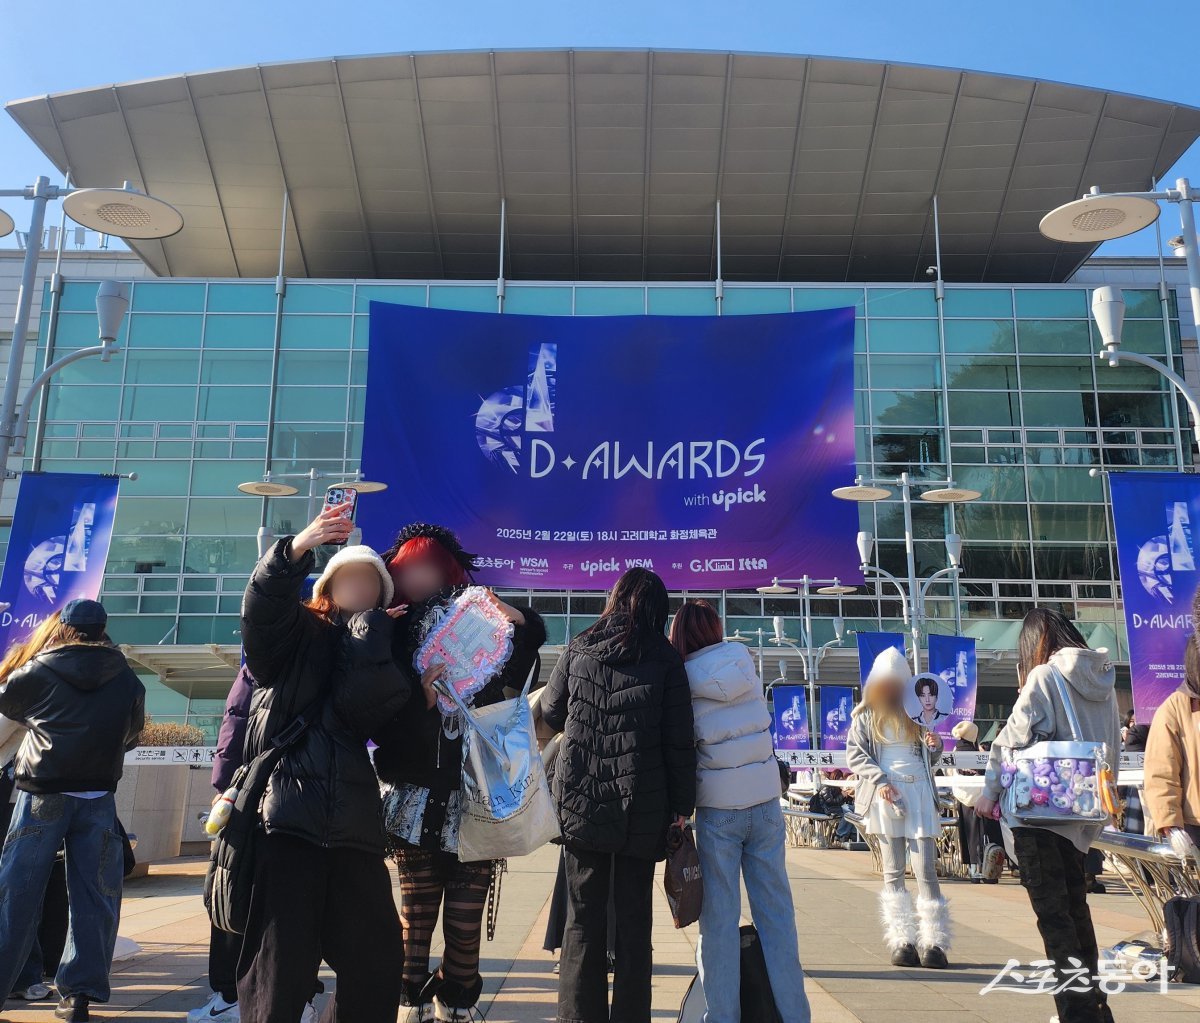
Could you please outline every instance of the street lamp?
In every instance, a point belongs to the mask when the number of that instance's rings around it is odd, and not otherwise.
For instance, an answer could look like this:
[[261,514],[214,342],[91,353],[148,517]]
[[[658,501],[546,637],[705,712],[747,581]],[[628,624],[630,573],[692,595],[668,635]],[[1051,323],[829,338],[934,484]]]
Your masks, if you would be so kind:
[[[832,493],[835,497],[862,503],[881,501],[893,496],[892,486],[899,486],[904,515],[905,543],[908,575],[907,586],[894,575],[870,563],[875,544],[875,537],[870,531],[860,531],[856,537],[861,570],[893,583],[899,591],[904,624],[909,627],[913,642],[912,656],[915,674],[920,672],[920,642],[926,616],[926,599],[930,588],[938,579],[949,577],[957,583],[962,549],[961,537],[953,532],[944,537],[949,565],[922,582],[917,579],[912,518],[912,481],[906,471],[898,479],[870,480],[858,476],[854,485],[835,489]],[[981,492],[957,486],[949,480],[921,493],[920,499],[937,504],[955,504],[973,501],[981,497]],[[959,601],[955,593],[956,631],[961,631]]]
[[[127,181],[123,188],[72,190],[50,184],[48,177],[39,176],[30,187],[0,191],[0,197],[22,197],[33,203],[11,339],[7,371],[0,408],[0,495],[6,480],[16,475],[8,470],[8,459],[14,450],[22,450],[30,402],[56,369],[75,359],[60,360],[36,379],[19,406],[20,386],[47,203],[52,200],[63,199],[65,213],[81,225],[122,238],[165,238],[180,231],[184,218],[169,204],[134,190]],[[112,322],[118,308],[122,318],[128,305],[121,292],[108,288],[97,298],[98,314],[101,318],[101,345],[74,354],[78,357],[98,355],[107,360],[115,350],[116,329]],[[5,214],[0,220],[0,237],[12,230],[12,218]]]
[[[1187,178],[1179,178],[1174,189],[1152,192],[1101,193],[1096,186],[1084,198],[1062,205],[1044,216],[1039,225],[1042,234],[1054,240],[1069,242],[1100,242],[1127,236],[1155,222],[1161,213],[1160,201],[1178,203],[1183,235],[1170,241],[1177,252],[1181,249],[1185,261],[1194,323],[1200,328],[1200,251],[1193,207],[1196,197]],[[1121,341],[1125,304],[1120,290],[1109,285],[1095,289],[1091,309],[1105,349],[1098,355],[1114,368],[1122,361],[1138,363],[1152,369],[1167,379],[1182,395],[1189,407],[1197,437],[1200,442],[1200,405],[1186,382],[1168,366],[1140,353],[1121,351]]]
[[[317,480],[332,479],[337,481],[326,485],[326,490],[338,488],[354,488],[359,494],[380,492],[389,488],[387,483],[362,479],[362,473],[360,469],[348,478],[342,473],[328,473],[312,468],[304,473],[273,474],[268,470],[261,480],[249,481],[238,484],[237,489],[243,493],[264,498],[294,496],[300,492],[296,486],[276,481],[283,479],[304,479],[308,481],[307,514],[309,519],[313,518],[313,502],[316,497]],[[257,541],[259,557],[266,553],[275,540],[274,531],[267,525],[261,525],[257,532]],[[351,541],[356,542],[352,533]]]

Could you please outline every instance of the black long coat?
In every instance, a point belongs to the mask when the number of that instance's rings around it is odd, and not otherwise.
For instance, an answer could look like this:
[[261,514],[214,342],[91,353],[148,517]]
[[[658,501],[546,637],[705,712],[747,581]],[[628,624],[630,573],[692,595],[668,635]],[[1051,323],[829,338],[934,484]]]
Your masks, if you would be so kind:
[[620,620],[607,622],[572,641],[557,664],[541,702],[544,723],[564,734],[552,785],[565,844],[583,849],[658,860],[664,856],[667,827],[673,815],[690,816],[695,804],[696,766],[691,695],[683,661],[663,635],[645,636],[634,649],[623,641],[624,624]]

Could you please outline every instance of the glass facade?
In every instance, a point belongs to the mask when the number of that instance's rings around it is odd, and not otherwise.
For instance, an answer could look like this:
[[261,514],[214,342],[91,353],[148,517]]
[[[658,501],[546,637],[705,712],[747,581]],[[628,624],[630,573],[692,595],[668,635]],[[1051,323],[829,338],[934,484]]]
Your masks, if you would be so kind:
[[[1111,369],[1091,356],[1100,347],[1089,320],[1089,292],[1083,287],[948,286],[940,317],[932,286],[725,285],[722,315],[781,312],[849,305],[856,307],[856,416],[859,471],[874,477],[946,478],[982,492],[982,500],[951,510],[917,501],[913,514],[919,575],[945,567],[944,534],[955,527],[965,539],[960,600],[964,631],[986,648],[1012,649],[1020,617],[1035,602],[1060,606],[1083,624],[1094,645],[1107,645],[1126,658],[1104,477],[1090,469],[1177,467],[1183,454],[1174,399],[1159,376],[1133,364]],[[496,283],[290,281],[277,323],[274,281],[157,279],[134,282],[122,355],[108,364],[85,359],[62,370],[48,391],[42,461],[44,470],[138,473],[137,482],[124,482],[103,596],[120,643],[237,644],[239,599],[255,556],[262,501],[237,492],[237,483],[261,477],[266,456],[275,344],[278,360],[271,453],[273,472],[349,474],[359,468],[367,366],[369,301],[495,312]],[[509,284],[504,305],[507,312],[565,315],[641,314],[712,315],[719,311],[714,286],[682,284]],[[1181,365],[1178,321],[1163,322],[1156,290],[1128,290],[1124,346]],[[43,318],[38,360],[95,343],[94,282],[68,281],[55,337],[49,340]],[[592,622],[603,601],[595,594],[539,591],[528,595],[548,619],[554,643]],[[862,528],[875,532],[879,567],[906,575],[901,505],[888,501],[858,508]],[[798,598],[716,593],[732,630],[770,629],[773,615],[799,615]],[[899,626],[899,602],[872,583],[839,604],[850,630]],[[164,689],[155,696],[160,716],[182,716],[213,731],[222,701],[181,697]],[[279,535],[297,530],[310,514],[306,496],[268,501],[268,524]],[[953,631],[954,605],[949,587],[934,587],[930,628]],[[815,599],[814,643],[832,639],[837,598]]]

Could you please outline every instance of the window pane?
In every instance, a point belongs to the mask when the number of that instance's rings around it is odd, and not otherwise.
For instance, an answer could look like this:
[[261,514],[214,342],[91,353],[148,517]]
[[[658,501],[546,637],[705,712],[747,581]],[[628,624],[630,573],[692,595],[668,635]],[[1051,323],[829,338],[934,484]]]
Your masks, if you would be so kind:
[[1022,502],[1026,501],[1025,480],[1025,470],[1018,466],[971,466],[956,469],[955,479],[961,486],[979,491],[984,501],[1008,502]]
[[871,384],[876,388],[901,388],[912,389],[941,387],[941,370],[940,361],[926,356],[880,355],[869,359]]
[[495,312],[497,307],[495,282],[491,281],[477,286],[461,285],[431,285],[429,289],[429,304],[431,308],[452,309],[471,311]]
[[267,284],[214,283],[209,284],[207,311],[211,313],[216,312],[274,312],[276,303],[275,286]]
[[1056,540],[1077,541],[1083,539],[1098,539],[1106,536],[1106,509],[1103,505],[1083,504],[1060,505],[1044,503],[1035,503],[1030,506],[1035,540]]
[[276,415],[279,420],[309,420],[345,422],[347,413],[347,387],[286,387],[280,386],[277,394]]
[[[100,283],[93,281],[75,281],[65,280],[60,306],[60,312],[73,311],[81,312],[90,314],[95,322],[95,301],[98,289]],[[44,300],[43,308],[49,305],[48,301]]]
[[1168,410],[1168,401],[1165,395],[1139,393],[1133,394],[1106,393],[1099,395],[1100,425],[1106,427],[1160,427],[1169,425]]
[[283,320],[281,342],[282,348],[335,349],[347,349],[350,345],[351,316],[284,315]]
[[1092,347],[1089,326],[1086,320],[1072,321],[1018,320],[1017,330],[1021,353],[1026,354],[1031,353],[1052,354],[1067,353],[1090,354]]
[[1122,360],[1119,366],[1111,367],[1105,362],[1097,360],[1095,364],[1098,390],[1145,391],[1161,391],[1167,382],[1159,373],[1151,368]]
[[369,312],[370,302],[375,301],[425,307],[427,294],[425,285],[359,285],[355,289],[355,311],[361,313]]
[[1157,291],[1152,289],[1122,289],[1122,294],[1125,304],[1125,315],[1127,320],[1131,318],[1149,318],[1161,320],[1162,313],[1160,299]]
[[197,315],[148,315],[144,313],[136,313],[129,317],[129,333],[131,345],[137,348],[199,348],[203,321],[202,317]]
[[1103,478],[1090,476],[1087,468],[1030,466],[1027,470],[1031,502],[1039,503],[1052,502],[1104,502]]
[[871,288],[867,289],[868,311],[872,317],[888,316],[915,317],[936,317],[936,304],[933,287],[915,287],[900,289],[883,289]]
[[945,324],[946,352],[1013,352],[1015,348],[1015,338],[1012,320],[947,320]]
[[958,506],[957,515],[960,532],[973,540],[1029,540],[1029,524],[1026,506],[1022,504],[997,504],[975,501]]
[[1166,340],[1161,319],[1157,320],[1126,321],[1122,331],[1122,347],[1128,350],[1151,355],[1163,360],[1166,353]]
[[175,497],[188,492],[191,464],[186,461],[155,460],[145,459],[118,459],[115,471],[125,473],[136,471],[139,476],[136,485],[138,496],[168,496]]
[[198,351],[130,350],[125,356],[126,363],[125,384],[191,384],[196,382],[200,355]]
[[349,359],[345,354],[301,351],[285,351],[280,353],[279,372],[279,383],[290,385],[347,385]]
[[211,386],[199,388],[198,420],[220,422],[266,421],[268,415],[270,392],[268,387]]
[[204,331],[204,347],[241,349],[244,348],[272,348],[274,341],[274,316],[221,314],[206,316]]
[[940,431],[920,428],[908,430],[882,430],[874,434],[872,441],[875,463],[895,463],[916,469],[943,463],[942,452],[943,439]]
[[93,386],[68,387],[52,385],[49,390],[47,409],[48,419],[75,422],[93,420],[114,421],[120,418],[118,414],[121,389],[115,386]]
[[1034,542],[1034,566],[1038,579],[1110,579],[1112,570],[1108,546],[1099,544],[1059,544]]
[[[120,385],[122,376],[122,366],[119,359],[104,363],[98,358],[88,358],[81,359],[62,368],[52,377],[52,385]],[[35,365],[36,372],[40,372],[42,365],[40,358]],[[126,353],[124,358],[128,359],[132,353]]]
[[201,367],[201,382],[207,384],[270,384],[272,357],[269,352],[256,351],[215,350],[203,352]]
[[1016,392],[995,392],[954,390],[949,393],[949,422],[956,426],[982,426],[986,425],[1009,426],[1020,425],[1018,398]]
[[[185,526],[186,500],[182,498],[150,498],[122,496],[118,502],[115,517],[114,533],[121,535],[175,535],[183,533]],[[139,473],[139,486],[141,481]]]
[[1037,427],[1051,426],[1070,427],[1096,426],[1095,398],[1093,392],[1039,392],[1027,391],[1023,396],[1024,420],[1026,426]]
[[791,290],[786,288],[731,288],[727,284],[722,305],[722,313],[729,315],[764,313],[785,313],[791,311]]
[[570,286],[522,286],[508,283],[504,303],[504,312],[509,313],[549,315],[572,315],[572,290]]
[[1089,391],[1093,388],[1091,363],[1080,359],[1048,357],[1044,358],[1024,357],[1020,360],[1022,387],[1026,390],[1072,390]]
[[189,535],[206,535],[228,536],[242,534],[255,534],[260,522],[261,502],[250,498],[238,496],[227,498],[192,499],[190,503],[188,525]]
[[1072,317],[1084,319],[1088,316],[1087,294],[1082,290],[1068,289],[1041,289],[1033,290],[1017,289],[1016,294],[1016,313],[1018,317]]
[[233,538],[190,537],[187,541],[184,559],[184,570],[191,573],[223,574],[230,572],[243,571],[257,561],[257,546],[255,537]]
[[871,395],[872,421],[880,425],[937,425],[941,424],[941,393],[934,391],[872,391]]
[[871,319],[869,323],[869,345],[871,353],[904,352],[924,352],[936,354],[941,350],[936,320],[885,320]]
[[861,317],[865,314],[865,300],[863,288],[848,289],[814,288],[796,287],[792,289],[792,307],[794,311],[806,311],[848,307],[852,306],[856,308],[856,316]]
[[580,287],[575,288],[575,315],[642,315],[645,310],[645,290],[638,287]]
[[148,421],[192,421],[195,413],[196,387],[157,386],[128,388],[123,391],[122,402],[122,419]]
[[[279,424],[274,436],[272,457],[291,459],[299,463],[324,460],[340,460],[344,457],[345,429],[313,424]],[[307,463],[301,471],[307,471]]]
[[139,312],[200,312],[204,309],[206,285],[199,283],[183,283],[139,280],[133,283],[131,308]]
[[284,299],[284,313],[348,313],[352,311],[353,284],[325,284],[289,282]]
[[706,287],[700,288],[683,287],[675,288],[649,287],[648,292],[648,312],[653,315],[716,315],[715,289]]
[[148,536],[124,537],[114,535],[106,565],[106,572],[111,575],[126,574],[151,574],[170,575],[179,573],[182,559],[182,537]]
[[991,355],[953,356],[947,355],[946,360],[949,387],[955,389],[985,389],[1018,390],[1016,361],[1014,356]]
[[977,289],[946,286],[944,301],[944,312],[947,317],[1013,317],[1012,292],[1008,289]]

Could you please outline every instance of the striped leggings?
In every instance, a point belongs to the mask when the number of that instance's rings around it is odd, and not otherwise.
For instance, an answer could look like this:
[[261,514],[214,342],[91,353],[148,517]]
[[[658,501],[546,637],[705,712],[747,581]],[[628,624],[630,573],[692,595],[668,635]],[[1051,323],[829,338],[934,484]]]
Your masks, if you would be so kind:
[[[475,1006],[482,989],[479,962],[483,918],[492,870],[492,861],[461,862],[451,854],[406,846],[395,854],[401,890],[400,920],[403,934],[404,957],[403,976],[406,1005],[430,1001],[434,990],[446,1006],[465,1009]],[[430,951],[439,911],[442,917],[444,944],[442,961],[431,982]]]

